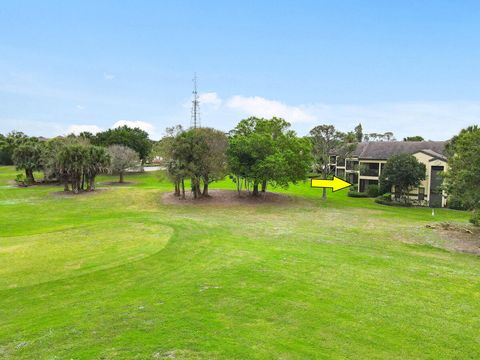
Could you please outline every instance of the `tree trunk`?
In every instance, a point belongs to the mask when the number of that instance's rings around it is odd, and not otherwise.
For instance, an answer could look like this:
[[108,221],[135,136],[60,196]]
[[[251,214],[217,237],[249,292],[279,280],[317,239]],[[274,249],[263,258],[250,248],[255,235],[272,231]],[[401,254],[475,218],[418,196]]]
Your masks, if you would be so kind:
[[95,177],[96,176],[92,175],[89,177],[88,188],[89,186],[89,191],[94,191],[95,189]]
[[261,192],[264,193],[266,192],[267,185],[267,181],[265,180],[262,181]]
[[[323,189],[322,199],[325,200],[327,199],[327,190],[328,189],[324,188]],[[324,172],[322,177],[325,181],[327,178],[327,173]]]
[[182,199],[185,200],[185,187],[184,180],[183,177],[181,181],[182,193]]
[[208,189],[209,185],[209,180],[208,175],[205,175],[203,180],[204,180],[202,196],[208,197],[209,195]]
[[241,191],[241,181],[242,181],[240,177],[237,176],[236,178],[237,180],[236,182],[238,195],[240,195]]
[[119,174],[119,182],[122,183],[124,182],[124,175],[122,170]]
[[258,196],[259,194],[259,184],[256,182],[255,181],[253,187],[253,191],[252,195],[254,196]]
[[85,175],[86,174],[82,173],[81,178],[81,190],[84,190],[85,180]]
[[179,181],[175,180],[174,183],[175,188],[174,195],[176,196],[180,196],[180,188]]
[[68,175],[64,174],[62,175],[62,179],[64,183],[64,192],[68,192],[70,191],[69,186],[69,179]]
[[72,176],[72,191],[76,194],[78,194],[78,188],[79,182],[77,173]]
[[200,198],[202,195],[200,188],[200,181],[201,180],[197,179],[196,188],[197,198]]
[[196,185],[196,181],[195,178],[192,177],[191,180],[191,188],[193,195],[194,199],[197,199]]
[[26,169],[25,172],[26,173],[26,177],[29,183],[32,184],[33,184],[35,180],[34,181],[33,170],[31,169]]

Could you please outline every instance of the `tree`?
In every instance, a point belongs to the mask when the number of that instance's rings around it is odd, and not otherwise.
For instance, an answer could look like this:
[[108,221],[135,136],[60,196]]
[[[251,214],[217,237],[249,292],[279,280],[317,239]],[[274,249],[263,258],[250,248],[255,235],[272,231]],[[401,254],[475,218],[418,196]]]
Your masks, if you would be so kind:
[[[143,164],[149,155],[152,147],[152,143],[147,132],[138,128],[131,128],[127,126],[123,126],[113,129],[109,129],[103,132],[100,132],[91,138],[92,144],[107,147],[111,145],[123,145],[137,152]],[[89,136],[87,133],[85,136]]]
[[124,174],[127,169],[136,165],[140,162],[139,156],[137,152],[130,148],[126,146],[122,145],[112,145],[107,148],[111,158],[110,171],[119,174],[119,182],[122,183],[124,182]]
[[[310,138],[313,146],[312,148],[312,152],[314,160],[315,171],[319,172],[323,179],[327,179],[332,173],[332,169],[329,167],[330,157],[334,152],[337,157],[346,158],[355,150],[357,137],[352,133],[344,133],[336,130],[333,125],[320,125],[313,128],[310,132]],[[323,188],[323,199],[326,199],[326,188]]]
[[161,157],[166,165],[168,175],[170,179],[174,184],[175,188],[174,192],[175,196],[180,196],[182,192],[182,198],[185,199],[184,178],[187,175],[182,167],[178,159],[173,159],[174,149],[174,144],[178,135],[184,131],[181,125],[177,125],[166,129],[165,136],[156,143],[152,149],[151,156],[157,156]]
[[259,188],[261,184],[261,191],[266,192],[267,185],[287,187],[289,183],[295,183],[306,178],[310,167],[311,157],[310,153],[311,147],[308,139],[298,138],[295,132],[289,129],[290,124],[281,118],[263,119],[252,117],[242,120],[230,134],[229,145],[227,151],[227,156],[231,177],[237,184],[237,191],[241,190],[242,183],[249,189],[251,184],[253,190],[252,195],[259,196]]
[[0,134],[0,164],[3,165],[9,165],[7,164],[11,163],[11,156],[10,156],[5,148],[7,144],[6,141],[6,137],[2,134]]
[[363,130],[362,125],[360,122],[354,129],[354,131],[357,143],[358,142],[362,142],[364,134],[363,135]]
[[20,145],[15,148],[12,155],[12,159],[17,168],[25,170],[25,174],[28,182],[33,184],[35,181],[33,172],[41,169],[42,164],[41,159],[41,152],[42,154],[41,145],[37,142],[33,141],[29,141]]
[[166,128],[165,135],[158,141],[153,142],[151,151],[149,157],[150,159],[154,159],[158,157],[163,162],[167,163],[171,156],[172,144],[174,140],[176,135],[184,131],[183,127],[180,125],[176,125],[174,126]]
[[42,166],[45,174],[45,178],[51,180],[56,180],[64,184],[64,191],[70,191],[70,186],[75,195],[81,191],[95,191],[95,178],[99,173],[107,171],[110,160],[110,156],[105,148],[92,145],[83,137],[69,136],[54,138],[49,140],[44,143],[42,154]]
[[58,162],[61,173],[65,174],[64,180],[65,184],[64,190],[69,191],[68,185],[70,182],[73,193],[77,194],[81,190],[83,189],[82,175],[84,174],[84,170],[87,164],[88,150],[87,146],[77,143],[69,143],[61,148],[58,154]]
[[200,189],[201,174],[200,163],[200,159],[207,150],[207,145],[200,136],[196,136],[195,128],[179,133],[175,138],[172,147],[172,160],[176,166],[177,174],[181,183],[182,189],[182,198],[185,198],[185,188],[184,190],[186,176],[191,178],[191,188],[195,199],[201,196]]
[[473,126],[464,129],[456,136],[451,140],[448,146],[448,162],[449,168],[445,175],[446,179],[446,189],[450,198],[454,198],[460,200],[463,206],[468,209],[474,211],[473,221],[475,218],[475,213],[479,213],[480,205],[480,129],[478,126]]
[[13,165],[13,153],[16,147],[28,141],[30,137],[21,132],[13,131],[5,136],[0,137],[0,164],[7,165]]
[[406,137],[402,140],[405,141],[412,141],[417,142],[424,141],[424,138],[422,136],[418,136],[418,135],[416,136],[412,136]]
[[194,130],[196,136],[200,137],[202,142],[206,143],[205,151],[199,154],[198,158],[200,175],[203,182],[203,187],[202,196],[209,196],[208,191],[209,184],[214,181],[223,179],[226,175],[226,150],[228,143],[228,139],[224,132],[211,128],[199,128]]
[[[167,134],[161,141],[163,144],[163,153],[167,158],[167,167],[168,173],[175,185],[175,195],[185,198],[185,180],[188,176],[191,180],[192,192],[195,199],[204,196],[209,196],[208,191],[209,183],[224,178],[226,174],[226,163],[225,150],[227,146],[227,137],[223,132],[210,128],[201,128],[191,129],[184,131],[180,126],[167,129]],[[203,182],[203,191],[200,189]]]
[[426,166],[418,161],[413,155],[407,154],[398,154],[400,155],[395,155],[389,158],[383,168],[380,183],[382,184],[382,188],[386,189],[390,189],[395,185],[395,192],[406,202],[410,201],[409,200],[408,194],[410,189],[414,188],[419,186],[422,180],[425,180],[426,176]]
[[95,191],[95,179],[98,174],[107,171],[111,160],[110,155],[107,150],[103,147],[89,145],[87,148],[87,159],[84,170],[84,173],[87,185],[87,191]]
[[41,161],[44,174],[44,180],[50,180],[54,181],[57,180],[64,184],[68,187],[68,181],[67,174],[62,171],[63,170],[62,165],[59,160],[59,154],[62,149],[66,145],[71,142],[70,138],[61,137],[58,137],[47,140],[42,148]]

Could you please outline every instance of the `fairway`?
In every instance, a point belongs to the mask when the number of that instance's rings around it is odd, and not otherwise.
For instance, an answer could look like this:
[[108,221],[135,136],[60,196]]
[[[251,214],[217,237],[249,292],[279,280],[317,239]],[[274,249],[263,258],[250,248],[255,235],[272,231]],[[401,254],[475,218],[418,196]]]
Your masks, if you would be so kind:
[[[478,255],[450,251],[440,233],[424,226],[438,222],[468,223],[469,213],[439,208],[433,218],[429,208],[395,208],[377,204],[371,199],[348,198],[345,190],[329,193],[326,201],[321,201],[321,190],[310,188],[308,181],[286,189],[271,189],[292,197],[288,203],[220,204],[164,204],[162,193],[173,190],[162,172],[126,175],[127,186],[109,186],[117,177],[100,176],[97,193],[77,196],[62,196],[60,186],[13,187],[10,182],[17,172],[11,167],[0,167],[0,358],[13,359],[196,359],[235,358],[239,359],[384,358],[474,359],[480,357],[480,263]],[[213,189],[236,189],[230,180],[212,184]]]

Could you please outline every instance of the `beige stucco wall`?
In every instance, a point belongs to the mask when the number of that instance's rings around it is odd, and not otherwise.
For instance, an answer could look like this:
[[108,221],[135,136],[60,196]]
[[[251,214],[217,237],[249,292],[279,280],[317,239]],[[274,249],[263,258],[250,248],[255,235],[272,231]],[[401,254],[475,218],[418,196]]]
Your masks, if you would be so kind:
[[[430,190],[430,181],[431,171],[433,166],[443,166],[446,172],[448,170],[448,166],[447,162],[442,160],[436,159],[430,162],[434,157],[425,153],[421,152],[416,152],[418,153],[413,154],[417,159],[421,163],[425,164],[426,168],[426,180],[422,181],[421,186],[425,188],[426,198],[429,202]],[[446,194],[444,191],[442,199],[442,207],[446,207]],[[418,188],[414,192],[418,193]]]

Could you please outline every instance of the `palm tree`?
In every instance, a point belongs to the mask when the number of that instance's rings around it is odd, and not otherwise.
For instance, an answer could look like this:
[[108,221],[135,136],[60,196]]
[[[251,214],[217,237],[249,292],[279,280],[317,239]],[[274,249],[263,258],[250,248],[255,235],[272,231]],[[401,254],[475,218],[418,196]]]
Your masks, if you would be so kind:
[[86,165],[84,170],[84,174],[86,178],[87,186],[87,191],[95,191],[95,177],[100,173],[108,171],[111,159],[109,154],[105,148],[97,146],[89,146],[87,152],[87,158]]

